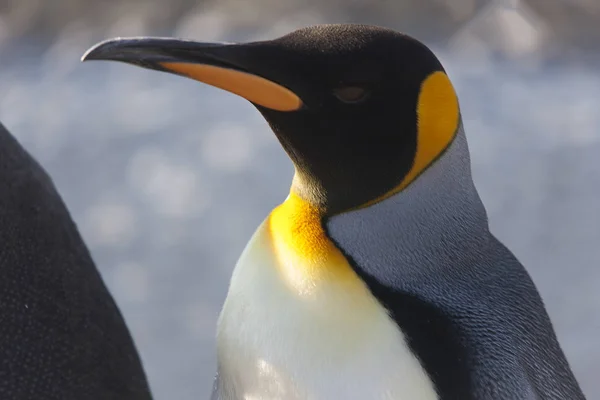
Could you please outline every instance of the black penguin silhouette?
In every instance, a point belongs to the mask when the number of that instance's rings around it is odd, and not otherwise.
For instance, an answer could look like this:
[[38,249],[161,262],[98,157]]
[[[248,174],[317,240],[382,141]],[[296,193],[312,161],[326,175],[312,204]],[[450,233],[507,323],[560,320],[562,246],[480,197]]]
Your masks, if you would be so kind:
[[120,312],[97,270],[91,256],[52,181],[46,172],[0,123],[0,400],[149,400],[151,396],[139,356]]

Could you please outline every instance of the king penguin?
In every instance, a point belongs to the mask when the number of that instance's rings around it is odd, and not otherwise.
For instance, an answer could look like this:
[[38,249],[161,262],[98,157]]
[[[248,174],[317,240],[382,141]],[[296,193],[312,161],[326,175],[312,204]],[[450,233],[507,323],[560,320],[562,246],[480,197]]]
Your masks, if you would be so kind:
[[151,395],[139,355],[119,309],[103,281],[81,236],[51,178],[38,162],[32,157],[0,123],[0,400],[151,400]]
[[296,168],[288,197],[260,224],[236,264],[217,325],[218,366],[212,398],[226,400],[260,399],[313,400],[353,399],[388,400],[576,400],[585,399],[558,342],[546,309],[528,273],[512,253],[489,232],[486,212],[472,180],[469,154],[456,92],[441,63],[428,47],[410,36],[385,28],[355,24],[309,26],[276,39],[244,43],[207,43],[169,38],[116,38],[97,44],[84,55],[83,60],[114,60],[181,75],[230,91],[250,101],[267,121]]

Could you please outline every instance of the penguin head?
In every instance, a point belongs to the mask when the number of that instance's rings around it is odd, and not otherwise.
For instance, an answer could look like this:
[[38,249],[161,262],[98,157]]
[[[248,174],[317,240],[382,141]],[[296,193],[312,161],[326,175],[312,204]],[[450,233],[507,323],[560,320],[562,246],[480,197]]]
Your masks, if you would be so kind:
[[327,214],[332,215],[373,204],[403,190],[443,154],[455,137],[460,125],[460,112],[457,98],[451,83],[437,57],[422,43],[408,36],[389,29],[364,25],[345,24],[312,26],[298,30],[273,40],[244,43],[208,43],[166,38],[118,38],[103,42],[88,50],[81,60],[116,60],[188,77],[238,94],[253,103],[269,124],[294,164],[296,172],[292,186],[294,192]]

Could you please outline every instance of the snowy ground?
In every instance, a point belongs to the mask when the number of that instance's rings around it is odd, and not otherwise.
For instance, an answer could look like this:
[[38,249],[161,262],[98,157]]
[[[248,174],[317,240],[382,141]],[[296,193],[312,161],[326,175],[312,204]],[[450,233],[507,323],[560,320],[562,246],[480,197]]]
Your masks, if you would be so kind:
[[[138,346],[156,399],[189,400],[203,398],[209,392],[214,370],[214,327],[234,262],[257,224],[286,196],[292,172],[290,163],[260,116],[242,99],[188,80],[120,64],[99,63],[79,64],[78,59],[85,48],[74,46],[36,56],[35,47],[24,47],[0,60],[0,119],[50,172],[80,228],[105,279],[122,310]],[[545,300],[563,346],[589,399],[600,398],[600,289],[600,118],[600,72],[592,69],[562,69],[531,72],[458,58],[440,51],[458,91],[471,149],[476,183],[489,212],[492,230],[513,250],[530,271]]]

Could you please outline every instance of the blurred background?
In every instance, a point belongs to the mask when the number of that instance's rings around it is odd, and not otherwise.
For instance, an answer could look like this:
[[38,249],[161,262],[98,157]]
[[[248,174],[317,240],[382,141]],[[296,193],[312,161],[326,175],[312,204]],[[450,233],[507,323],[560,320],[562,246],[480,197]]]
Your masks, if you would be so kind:
[[250,104],[235,96],[190,80],[116,63],[79,63],[79,58],[94,42],[115,36],[142,35],[172,35],[201,40],[243,41],[276,37],[297,28],[315,23],[356,22],[384,25],[412,34],[432,47],[446,67],[458,91],[472,156],[474,178],[489,213],[491,229],[525,264],[542,293],[564,349],[588,399],[600,399],[600,165],[600,2],[596,0],[529,0],[525,1],[477,0],[202,0],[0,0],[0,119],[50,173],[74,216],[105,280],[119,304],[139,348],[155,398],[185,400],[208,398],[215,368],[214,329],[235,261],[248,239],[269,211],[286,198],[293,169],[264,121]]

